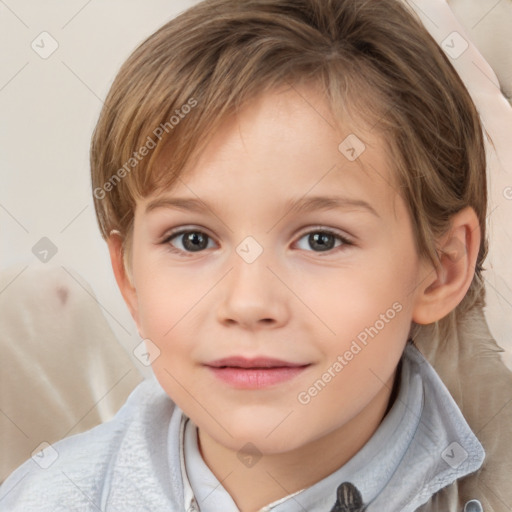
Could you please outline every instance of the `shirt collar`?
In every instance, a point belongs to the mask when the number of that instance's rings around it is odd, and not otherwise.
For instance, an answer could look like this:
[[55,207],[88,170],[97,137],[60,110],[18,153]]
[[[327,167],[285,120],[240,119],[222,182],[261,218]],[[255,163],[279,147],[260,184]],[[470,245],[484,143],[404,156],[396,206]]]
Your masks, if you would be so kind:
[[[262,508],[259,512],[296,512],[306,510],[313,512],[325,512],[331,510],[336,500],[336,490],[341,483],[350,482],[358,489],[369,512],[376,510],[414,511],[439,490],[460,478],[475,471],[482,465],[485,453],[449,392],[433,368],[412,343],[408,343],[403,354],[400,387],[394,403],[374,434],[361,450],[342,467],[312,486],[285,497]],[[184,414],[181,419],[180,440],[180,455],[182,476],[184,485],[185,511],[218,512],[238,512],[236,505],[229,494],[203,461],[198,449],[197,428]]]

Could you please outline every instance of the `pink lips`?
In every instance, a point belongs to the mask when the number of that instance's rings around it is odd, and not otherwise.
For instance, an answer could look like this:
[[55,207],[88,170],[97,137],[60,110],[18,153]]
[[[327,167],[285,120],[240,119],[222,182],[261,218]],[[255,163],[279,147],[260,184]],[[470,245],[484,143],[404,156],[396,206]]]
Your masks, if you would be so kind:
[[269,358],[255,358],[249,359],[242,357],[230,357],[211,362],[206,365],[216,377],[233,387],[240,389],[259,389],[271,386],[291,379],[306,369],[310,364],[300,364]]

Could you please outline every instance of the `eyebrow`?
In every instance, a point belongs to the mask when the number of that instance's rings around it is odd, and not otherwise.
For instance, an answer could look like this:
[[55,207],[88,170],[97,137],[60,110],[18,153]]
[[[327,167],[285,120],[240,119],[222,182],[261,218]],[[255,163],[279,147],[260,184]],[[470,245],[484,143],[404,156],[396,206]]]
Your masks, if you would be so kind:
[[[298,199],[290,199],[286,204],[286,211],[289,213],[304,213],[319,210],[342,209],[348,210],[353,209],[366,211],[379,218],[381,217],[374,208],[367,202],[363,200],[338,196],[314,196],[312,197],[302,197]],[[171,208],[202,213],[209,211],[215,210],[202,200],[194,198],[169,197],[152,200],[146,207],[144,212],[148,213],[159,208]]]

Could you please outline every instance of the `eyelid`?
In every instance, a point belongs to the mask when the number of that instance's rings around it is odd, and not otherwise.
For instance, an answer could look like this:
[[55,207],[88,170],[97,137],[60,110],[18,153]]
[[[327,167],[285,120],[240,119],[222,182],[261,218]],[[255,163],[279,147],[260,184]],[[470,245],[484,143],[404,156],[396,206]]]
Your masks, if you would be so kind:
[[175,228],[166,231],[164,235],[160,237],[160,241],[157,243],[165,243],[178,235],[183,234],[189,232],[200,232],[206,234],[209,238],[214,240],[215,238],[210,234],[209,230],[201,226],[195,225],[182,225]]
[[[218,245],[214,237],[210,235],[209,230],[201,226],[195,225],[181,225],[166,232],[158,243],[160,245],[168,245],[169,250],[183,256],[192,256],[206,252],[205,250],[194,252],[184,251],[173,246],[170,242],[172,239],[189,232],[200,232],[204,234]],[[312,233],[325,233],[334,236],[342,242],[341,245],[322,253],[321,251],[305,251],[312,252],[319,255],[323,254],[327,255],[331,254],[344,247],[354,246],[355,244],[352,237],[345,234],[334,228],[330,228],[323,225],[314,225],[304,228],[295,238],[294,245],[305,236]]]
[[[165,242],[179,234],[192,231],[198,231],[208,235],[210,238],[215,239],[209,232],[209,230],[201,226],[195,225],[183,225],[167,231],[165,233],[161,238],[161,243]],[[315,231],[320,232],[325,232],[337,236],[346,241],[353,243],[353,237],[339,231],[334,228],[330,228],[323,225],[312,225],[305,228],[297,236],[300,238],[307,234]]]
[[342,240],[345,244],[349,245],[355,245],[355,238],[349,235],[334,228],[330,228],[323,225],[313,225],[309,226],[302,231],[300,233],[297,237],[297,240],[301,239],[304,236],[313,232],[320,232],[330,234],[335,236]]
[[212,240],[216,244],[214,237],[210,235],[207,229],[203,227],[195,225],[182,225],[165,232],[165,233],[155,245],[165,245],[167,250],[180,257],[195,257],[203,255],[207,251],[205,250],[195,252],[182,250],[172,245],[171,240],[184,234],[190,232],[200,232],[206,235],[208,239]]

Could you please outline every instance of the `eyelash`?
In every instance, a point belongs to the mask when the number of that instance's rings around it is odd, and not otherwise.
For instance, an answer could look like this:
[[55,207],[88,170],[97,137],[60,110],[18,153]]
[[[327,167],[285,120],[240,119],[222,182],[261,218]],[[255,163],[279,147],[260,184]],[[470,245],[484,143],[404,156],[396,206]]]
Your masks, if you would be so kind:
[[[170,242],[181,235],[189,233],[199,233],[206,236],[209,240],[213,239],[206,233],[198,229],[192,229],[178,229],[169,233],[161,243],[162,245],[166,245],[169,251],[183,257],[191,257],[198,253],[204,252],[206,249],[199,251],[184,251],[173,246]],[[306,251],[320,254],[318,255],[327,254],[331,254],[334,252],[355,245],[349,239],[332,230],[318,226],[313,228],[308,231],[301,234],[298,240],[300,240],[306,236],[316,233],[331,235],[336,239],[341,241],[341,245],[336,246],[326,251]]]

